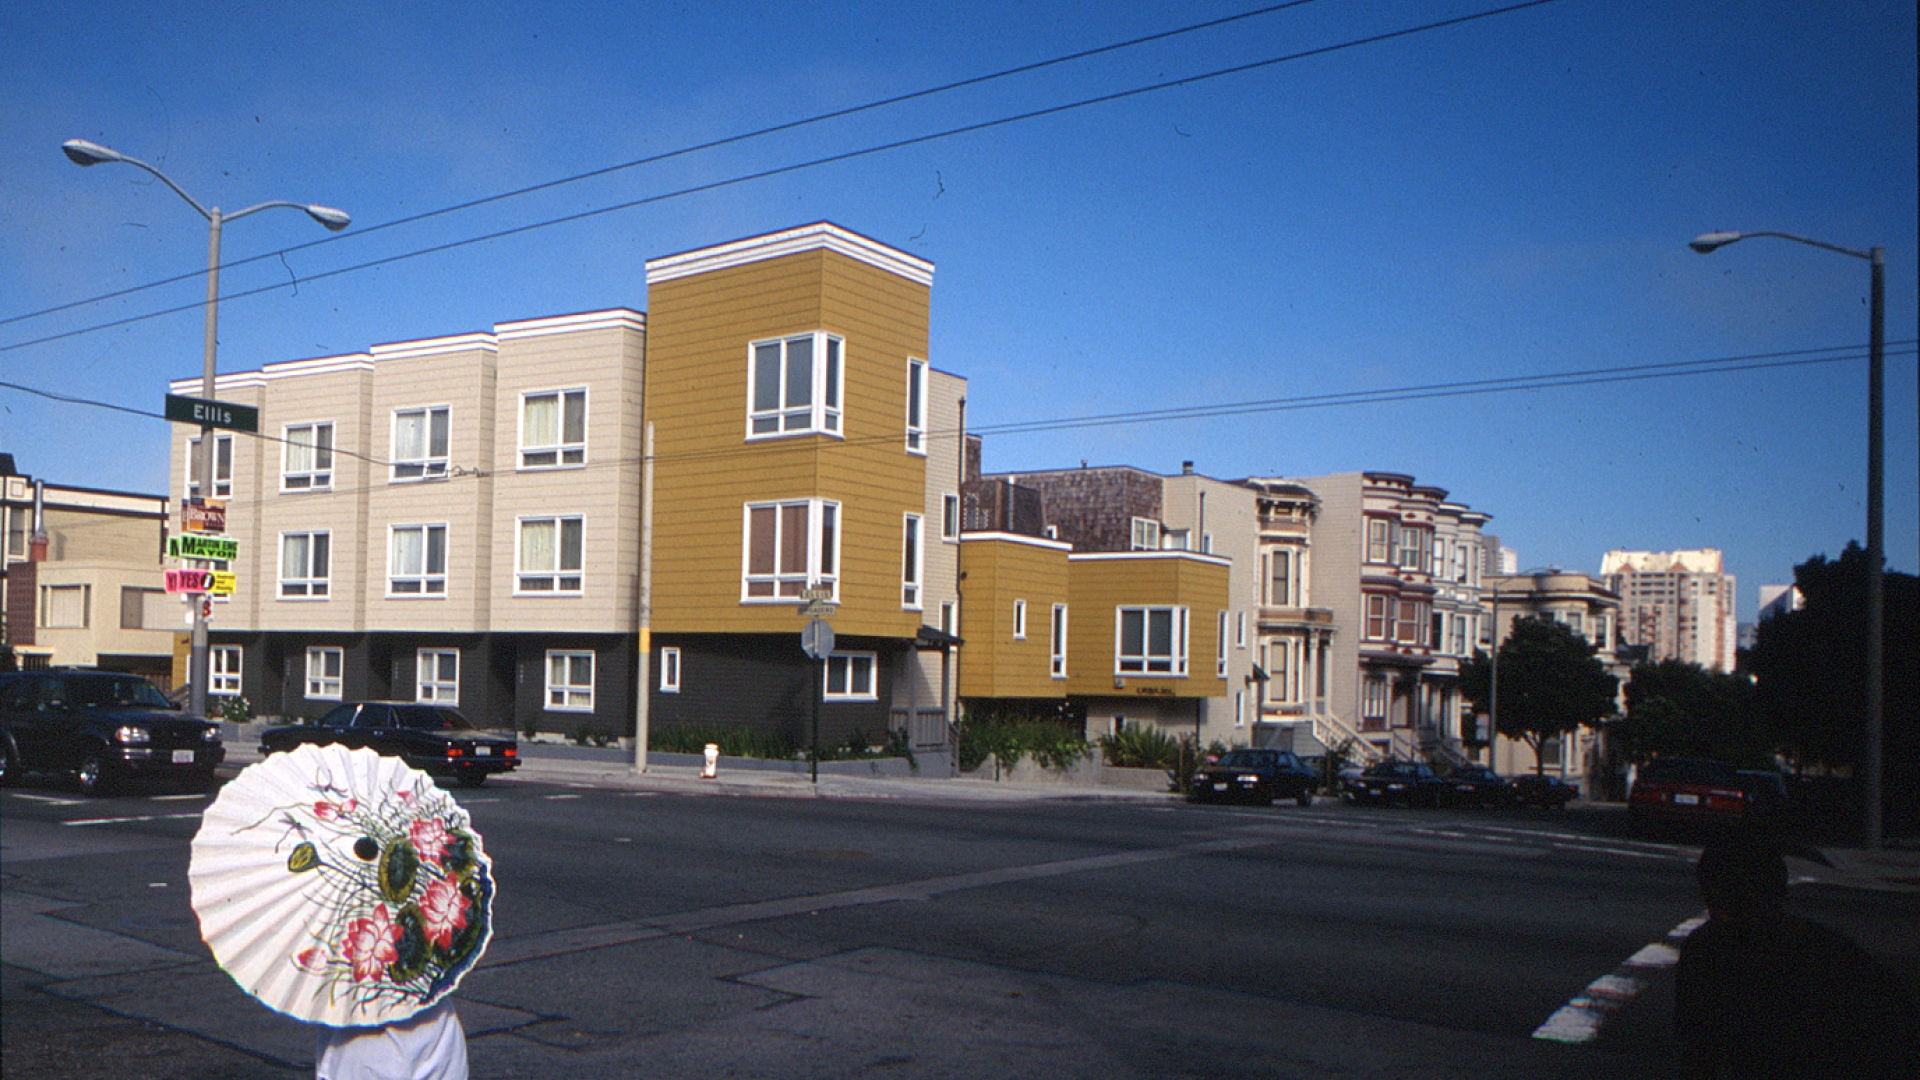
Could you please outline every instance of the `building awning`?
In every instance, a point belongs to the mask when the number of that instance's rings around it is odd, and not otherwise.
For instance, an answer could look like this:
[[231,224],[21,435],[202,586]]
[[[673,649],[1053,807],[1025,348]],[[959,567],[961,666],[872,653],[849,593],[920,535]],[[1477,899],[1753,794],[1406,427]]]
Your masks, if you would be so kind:
[[914,648],[918,650],[941,650],[965,645],[963,639],[950,633],[923,624],[919,629],[914,640]]

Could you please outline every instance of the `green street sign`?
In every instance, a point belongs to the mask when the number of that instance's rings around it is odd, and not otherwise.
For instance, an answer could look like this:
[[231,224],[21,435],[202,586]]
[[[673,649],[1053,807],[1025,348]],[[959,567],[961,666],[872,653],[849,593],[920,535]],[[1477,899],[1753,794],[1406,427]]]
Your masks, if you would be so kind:
[[165,418],[170,421],[254,433],[258,432],[258,410],[251,406],[168,394],[165,398]]
[[167,553],[169,558],[226,561],[231,561],[237,558],[238,542],[232,539],[191,533],[167,537]]

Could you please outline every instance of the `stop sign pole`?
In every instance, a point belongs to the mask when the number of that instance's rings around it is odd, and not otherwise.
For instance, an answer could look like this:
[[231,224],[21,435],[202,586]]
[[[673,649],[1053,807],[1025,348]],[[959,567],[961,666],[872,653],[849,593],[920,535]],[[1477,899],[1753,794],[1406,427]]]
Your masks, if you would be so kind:
[[832,606],[814,599],[807,604],[801,613],[814,615],[800,634],[803,652],[819,664],[819,676],[815,681],[812,697],[810,781],[817,785],[819,757],[819,717],[821,697],[823,693],[827,659],[834,646],[834,633],[830,625],[816,613],[810,612],[805,608],[825,607],[830,614]]

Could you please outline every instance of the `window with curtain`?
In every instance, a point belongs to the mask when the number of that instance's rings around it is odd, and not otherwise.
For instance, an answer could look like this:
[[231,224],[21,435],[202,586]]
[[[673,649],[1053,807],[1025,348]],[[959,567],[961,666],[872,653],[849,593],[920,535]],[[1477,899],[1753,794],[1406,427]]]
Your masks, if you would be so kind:
[[520,467],[524,469],[579,465],[585,462],[587,391],[582,388],[524,394],[522,400]]
[[519,552],[517,564],[516,593],[577,594],[583,590],[583,554],[584,520],[578,516],[522,518],[519,524]]

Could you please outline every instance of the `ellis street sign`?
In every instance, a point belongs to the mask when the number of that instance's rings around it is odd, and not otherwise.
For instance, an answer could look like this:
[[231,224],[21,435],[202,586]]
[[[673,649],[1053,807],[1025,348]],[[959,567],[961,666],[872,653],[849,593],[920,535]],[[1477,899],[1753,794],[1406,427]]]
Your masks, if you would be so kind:
[[251,406],[169,394],[165,398],[164,416],[169,421],[254,433],[258,432],[258,410]]

